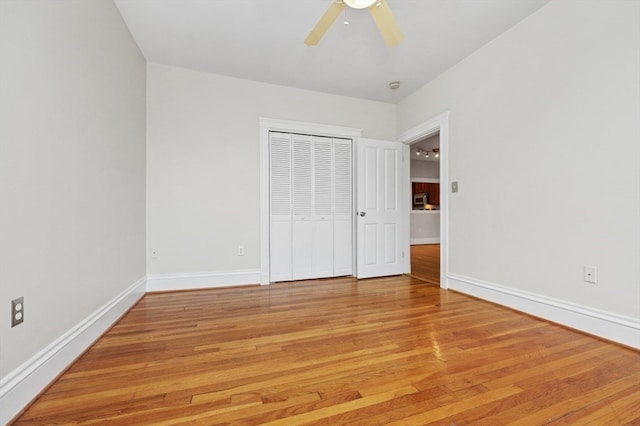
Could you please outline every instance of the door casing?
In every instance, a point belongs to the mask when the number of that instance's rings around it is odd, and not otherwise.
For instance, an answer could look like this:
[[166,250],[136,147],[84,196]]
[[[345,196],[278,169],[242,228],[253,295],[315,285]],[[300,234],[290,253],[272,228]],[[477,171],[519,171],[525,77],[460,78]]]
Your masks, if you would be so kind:
[[[449,111],[446,111],[404,132],[397,140],[408,146],[413,143],[432,135],[436,133],[440,133],[440,250],[440,287],[445,289],[449,288],[448,278],[449,270],[449,172]],[[406,239],[410,242],[410,231],[408,226],[407,229]],[[410,220],[410,209],[408,209],[406,220],[408,224]],[[406,273],[410,273],[410,263],[407,264],[407,269]],[[410,176],[406,185],[411,185]],[[406,203],[412,203],[409,196]],[[410,255],[408,261],[410,262]]]

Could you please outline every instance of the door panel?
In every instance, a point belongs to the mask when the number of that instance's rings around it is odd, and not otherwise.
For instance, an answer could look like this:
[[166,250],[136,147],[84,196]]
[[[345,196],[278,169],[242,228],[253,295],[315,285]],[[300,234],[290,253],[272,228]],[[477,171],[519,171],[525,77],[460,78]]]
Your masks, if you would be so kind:
[[353,261],[352,238],[352,218],[350,214],[349,217],[345,219],[336,218],[334,221],[334,252],[334,276],[353,275]]
[[352,145],[351,140],[344,140],[334,139],[334,149],[333,153],[334,165],[334,213],[333,232],[334,276],[352,275],[354,270],[353,247],[353,227],[354,219],[353,212]]
[[293,199],[292,265],[292,280],[313,278],[313,173],[311,136],[302,135],[292,135],[292,143],[293,149],[292,153]]
[[364,240],[365,262],[364,262],[367,266],[374,265],[378,265],[378,224],[374,223],[364,223]]
[[292,257],[292,279],[296,280],[312,278],[314,276],[313,267],[313,223],[304,217],[293,220]]
[[398,249],[398,242],[399,234],[397,231],[397,224],[393,223],[384,223],[384,243],[383,245],[385,254],[384,259],[385,264],[394,264],[399,261],[397,257]]
[[399,201],[408,197],[400,183],[404,164],[402,158],[403,145],[399,143],[365,139],[359,139],[357,151],[357,187],[358,191],[357,210],[357,278],[403,274],[404,264],[402,256],[403,215],[407,204]]
[[365,170],[365,179],[364,183],[365,187],[365,201],[364,208],[368,210],[378,210],[378,186],[379,180],[377,177],[379,174],[378,150],[374,147],[365,147],[365,156],[366,156],[364,164]]
[[286,281],[292,279],[291,266],[291,247],[292,243],[291,236],[291,220],[284,220],[280,221],[272,219],[271,224],[270,252],[271,272],[271,281]]
[[321,278],[333,276],[333,210],[334,206],[333,195],[333,176],[334,172],[333,159],[333,143],[332,139],[314,136],[313,141],[314,186],[313,191],[314,206],[313,225],[313,267],[314,277]]
[[313,273],[315,277],[320,278],[329,277],[333,276],[333,224],[330,217],[321,217],[314,221],[313,228],[314,232],[313,239]]
[[291,135],[271,132],[270,139],[270,237],[269,241],[270,259],[270,281],[292,280],[291,268],[291,248],[292,244],[291,233]]
[[384,174],[383,181],[385,186],[384,197],[384,206],[387,211],[395,211],[398,207],[397,191],[398,189],[398,158],[399,152],[395,150],[384,149]]

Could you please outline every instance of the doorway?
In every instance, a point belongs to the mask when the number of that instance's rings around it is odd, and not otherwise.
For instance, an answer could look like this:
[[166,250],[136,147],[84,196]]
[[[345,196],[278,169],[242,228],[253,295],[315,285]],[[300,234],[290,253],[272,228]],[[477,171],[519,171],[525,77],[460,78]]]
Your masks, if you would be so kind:
[[440,142],[439,131],[433,134],[414,142],[410,145],[409,165],[411,182],[411,190],[410,237],[410,275],[433,284],[440,284]]
[[[438,197],[439,207],[438,211],[439,223],[434,226],[439,226],[439,241],[433,236],[414,237],[413,243],[410,247],[411,253],[409,260],[408,271],[414,272],[413,262],[417,263],[416,272],[425,275],[428,281],[438,283],[441,288],[448,288],[448,156],[448,119],[449,113],[445,112],[426,122],[412,128],[401,135],[399,141],[408,145],[412,153],[411,159],[417,155],[417,148],[421,147],[420,155],[425,156],[427,149],[431,149],[428,154],[435,157],[434,148],[422,147],[419,143],[437,135],[439,140],[437,151],[439,166],[437,177],[423,178],[427,180],[431,179],[439,182],[439,192]],[[412,196],[406,201],[411,207],[406,223],[411,223],[411,214],[418,215],[436,215],[436,213],[414,213],[413,207],[419,200],[413,198],[413,184],[410,177],[406,187],[412,188]],[[429,196],[422,199],[423,205],[428,205],[430,200]],[[411,243],[411,232],[410,229],[407,233],[407,241]],[[418,243],[430,243],[421,248]],[[423,266],[429,271],[420,271]],[[434,268],[434,263],[438,264],[438,268]]]
[[417,245],[412,245],[410,249],[411,257],[411,271],[410,276],[414,277],[426,282],[439,285],[440,283],[440,244],[419,244]]

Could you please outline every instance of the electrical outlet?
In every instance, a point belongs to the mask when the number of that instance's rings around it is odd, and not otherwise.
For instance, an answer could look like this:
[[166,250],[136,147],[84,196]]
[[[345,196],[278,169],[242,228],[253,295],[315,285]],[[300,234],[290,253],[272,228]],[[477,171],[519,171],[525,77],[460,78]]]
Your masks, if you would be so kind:
[[597,267],[593,266],[585,265],[584,268],[584,281],[590,283],[596,284],[597,282]]
[[239,247],[238,245],[238,250],[237,252],[238,256],[244,256],[245,254],[245,247],[241,245]]
[[11,327],[14,327],[20,324],[24,321],[24,297],[20,297],[11,301],[11,317],[12,315]]

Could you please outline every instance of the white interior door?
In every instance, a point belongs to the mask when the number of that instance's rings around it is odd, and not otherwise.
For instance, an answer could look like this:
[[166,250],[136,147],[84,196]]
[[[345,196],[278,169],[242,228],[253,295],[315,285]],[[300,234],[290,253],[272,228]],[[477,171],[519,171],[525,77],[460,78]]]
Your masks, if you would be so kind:
[[357,150],[357,278],[363,278],[402,274],[404,270],[404,227],[403,216],[406,205],[404,194],[403,178],[404,174],[403,147],[402,143],[365,139],[359,139]]

